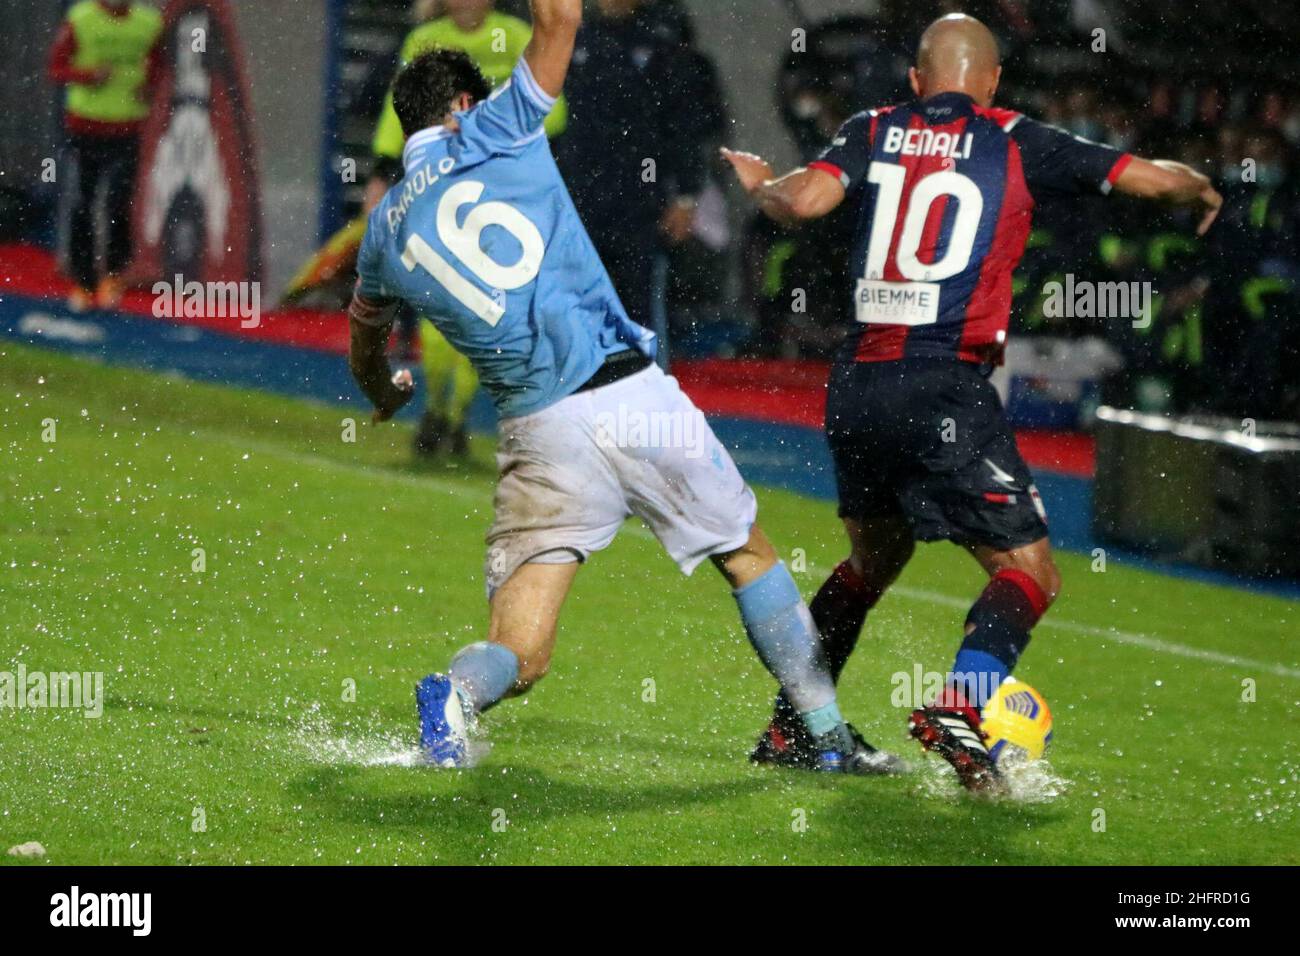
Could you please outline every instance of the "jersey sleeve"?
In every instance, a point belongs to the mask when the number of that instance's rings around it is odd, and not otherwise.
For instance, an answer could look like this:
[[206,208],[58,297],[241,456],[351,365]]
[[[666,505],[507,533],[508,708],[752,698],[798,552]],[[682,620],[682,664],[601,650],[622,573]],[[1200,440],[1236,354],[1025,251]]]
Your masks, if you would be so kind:
[[1117,149],[1076,136],[1060,128],[1021,116],[1009,132],[1020,149],[1025,179],[1032,194],[1074,195],[1095,192],[1108,193],[1133,156]]
[[382,326],[392,322],[392,307],[396,300],[386,292],[382,280],[382,250],[379,240],[379,231],[376,227],[376,219],[372,217],[358,252],[357,261],[358,279],[350,314],[359,321],[366,325]]
[[850,118],[843,124],[826,150],[808,167],[829,173],[839,179],[846,190],[851,190],[861,182],[869,167],[873,148],[872,137],[875,120],[875,111],[866,111]]
[[[532,29],[529,24],[514,17],[502,15],[500,20],[506,32],[506,45],[513,62],[521,60],[532,36]],[[554,107],[546,118],[544,125],[547,137],[553,139],[566,131],[568,123],[568,107],[566,97],[562,95],[556,99]]]
[[463,131],[473,134],[486,145],[496,149],[512,149],[526,144],[544,134],[543,123],[556,105],[556,98],[549,96],[537,83],[525,59],[521,57],[509,79],[484,102],[470,110],[462,124]]

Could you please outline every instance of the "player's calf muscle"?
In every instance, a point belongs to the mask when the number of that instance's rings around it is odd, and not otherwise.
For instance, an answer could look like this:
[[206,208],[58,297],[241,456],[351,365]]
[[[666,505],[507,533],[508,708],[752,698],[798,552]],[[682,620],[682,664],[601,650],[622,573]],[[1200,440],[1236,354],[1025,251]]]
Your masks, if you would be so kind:
[[1034,579],[1046,598],[1049,606],[1054,603],[1060,592],[1062,585],[1061,575],[1055,563],[1048,545],[1045,540],[1037,545],[1030,545],[1031,555],[1023,565],[1017,565]]
[[850,563],[856,573],[876,588],[883,590],[893,583],[910,560],[915,550],[915,543],[906,521],[898,518],[887,518],[862,521],[846,518],[843,522],[851,544]]
[[759,526],[755,524],[745,545],[733,551],[713,556],[714,563],[733,589],[742,587],[767,573],[779,560],[778,554]]
[[1017,570],[1031,577],[1045,596],[1049,607],[1059,595],[1062,585],[1061,575],[1054,561],[1048,540],[1045,538],[1025,546],[1008,550],[997,550],[990,548],[973,548],[972,553],[990,576],[1004,570]]
[[522,696],[549,673],[551,658],[551,650],[547,649],[528,657],[520,657],[520,664],[519,675],[512,690],[507,696],[511,697]]
[[1047,566],[1044,570],[1044,575],[1038,578],[1039,584],[1048,598],[1049,605],[1055,602],[1060,593],[1062,586],[1062,580],[1059,570],[1053,561],[1049,557]]
[[538,622],[532,627],[513,626],[507,621],[503,621],[494,614],[488,637],[490,643],[499,644],[514,653],[518,661],[518,672],[513,688],[507,696],[520,696],[547,675],[549,671],[554,645],[556,630],[555,621]]
[[492,598],[489,641],[507,647],[519,660],[519,670],[514,689],[515,696],[523,693],[548,673],[555,642],[559,615],[578,566],[576,563],[559,565],[525,564],[514,573]]

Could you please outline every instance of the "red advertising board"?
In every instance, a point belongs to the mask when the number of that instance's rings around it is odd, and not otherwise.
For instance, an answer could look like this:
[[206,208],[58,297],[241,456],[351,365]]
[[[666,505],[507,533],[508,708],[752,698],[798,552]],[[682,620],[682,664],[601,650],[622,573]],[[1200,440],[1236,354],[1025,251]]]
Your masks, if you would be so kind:
[[251,118],[252,106],[239,38],[228,0],[169,0],[163,12],[165,25],[161,45],[162,65],[157,86],[152,92],[153,109],[143,131],[140,170],[136,186],[134,230],[136,256],[131,272],[134,281],[172,280],[178,274],[188,282],[256,282],[263,278],[263,229],[258,165]]

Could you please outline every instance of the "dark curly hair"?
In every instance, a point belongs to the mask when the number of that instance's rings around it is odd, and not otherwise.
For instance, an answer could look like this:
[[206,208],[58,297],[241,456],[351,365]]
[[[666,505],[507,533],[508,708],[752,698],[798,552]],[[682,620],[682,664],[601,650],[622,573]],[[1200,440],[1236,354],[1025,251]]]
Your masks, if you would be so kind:
[[474,61],[464,51],[442,48],[437,48],[419,56],[401,71],[394,84],[393,91],[394,108],[405,134],[409,136],[423,129],[439,124],[452,110],[452,103],[461,93],[468,93],[476,103],[488,97],[492,88]]

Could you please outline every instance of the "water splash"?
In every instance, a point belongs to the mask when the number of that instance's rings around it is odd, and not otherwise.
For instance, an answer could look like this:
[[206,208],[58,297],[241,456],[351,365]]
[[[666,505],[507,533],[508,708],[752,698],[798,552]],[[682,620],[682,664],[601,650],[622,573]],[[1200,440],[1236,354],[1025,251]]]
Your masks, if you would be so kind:
[[1005,798],[1017,803],[1036,804],[1050,802],[1064,795],[1071,785],[1071,781],[1057,773],[1045,758],[1018,763],[1013,763],[1001,768],[1004,778],[1008,785],[1009,793]]
[[322,712],[319,704],[313,704],[293,728],[292,739],[294,748],[312,762],[334,766],[381,766],[422,767],[426,765],[410,730],[394,731],[390,729],[350,729],[341,733]]
[[[1048,760],[1040,759],[1021,762],[1010,762],[998,765],[1007,786],[1007,792],[997,799],[1001,801],[1024,804],[1044,804],[1058,799],[1068,791],[1072,782],[1055,771]],[[961,787],[952,768],[942,760],[928,759],[919,766],[917,776],[922,794],[929,799],[956,800],[966,795],[966,791]]]
[[[432,768],[417,745],[414,727],[403,726],[400,730],[378,727],[336,727],[323,712],[319,704],[313,704],[296,724],[291,737],[294,748],[312,762],[331,766],[400,767]],[[465,768],[474,767],[490,754],[491,746],[475,725],[471,725],[471,736]]]

